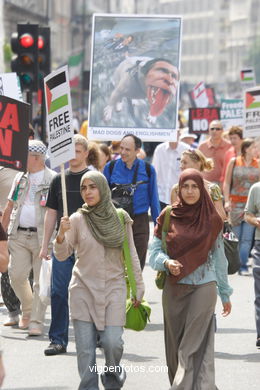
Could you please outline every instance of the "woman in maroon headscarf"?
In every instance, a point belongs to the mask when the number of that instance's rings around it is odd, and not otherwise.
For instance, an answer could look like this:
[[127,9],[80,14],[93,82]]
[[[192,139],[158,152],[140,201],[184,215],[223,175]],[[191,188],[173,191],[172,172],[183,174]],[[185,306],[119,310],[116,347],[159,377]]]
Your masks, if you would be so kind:
[[200,389],[215,390],[214,357],[214,312],[217,295],[217,287],[223,304],[223,316],[229,315],[231,308],[229,297],[232,292],[227,280],[227,261],[223,256],[220,261],[213,261],[218,247],[215,242],[223,224],[205,187],[201,173],[194,169],[187,169],[180,175],[178,199],[172,206],[169,227],[166,237],[167,254],[162,251],[162,228],[166,209],[163,210],[157,220],[153,241],[150,247],[150,264],[154,269],[168,272],[163,292],[163,303],[166,357],[168,368],[168,372],[172,390],[182,389]]

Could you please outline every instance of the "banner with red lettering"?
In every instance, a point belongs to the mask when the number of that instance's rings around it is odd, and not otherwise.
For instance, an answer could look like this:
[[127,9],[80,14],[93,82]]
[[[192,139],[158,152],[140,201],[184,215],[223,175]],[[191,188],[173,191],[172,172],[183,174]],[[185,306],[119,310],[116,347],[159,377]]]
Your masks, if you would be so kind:
[[218,107],[211,107],[209,108],[189,108],[189,129],[190,133],[199,134],[204,134],[208,133],[208,131],[209,125],[211,121],[220,119],[220,108]]
[[26,172],[27,168],[28,141],[29,131],[29,113],[30,105],[14,99],[1,95],[0,96],[0,166],[2,166]]

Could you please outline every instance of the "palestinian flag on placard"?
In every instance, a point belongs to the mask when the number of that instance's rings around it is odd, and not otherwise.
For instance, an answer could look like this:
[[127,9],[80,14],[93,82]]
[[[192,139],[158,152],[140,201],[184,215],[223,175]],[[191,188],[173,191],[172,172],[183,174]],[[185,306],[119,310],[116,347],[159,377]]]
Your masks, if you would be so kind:
[[260,90],[256,90],[254,91],[246,92],[246,109],[249,109],[260,108]]
[[193,89],[193,95],[195,101],[204,91],[205,93],[205,87],[204,82],[201,82],[197,84]]
[[254,73],[253,69],[244,69],[246,70],[241,70],[240,74],[241,78],[241,81],[253,81],[254,79]]
[[80,78],[82,70],[82,67],[83,53],[78,53],[80,54],[74,55],[69,57],[68,63],[69,71],[69,79],[71,89],[73,86],[74,88],[79,86]]
[[67,105],[68,105],[68,94],[66,93],[62,95],[60,95],[60,89],[59,87],[64,83],[66,83],[66,75],[65,71],[58,74],[50,79],[46,82],[46,94],[47,104],[48,114],[50,114]]

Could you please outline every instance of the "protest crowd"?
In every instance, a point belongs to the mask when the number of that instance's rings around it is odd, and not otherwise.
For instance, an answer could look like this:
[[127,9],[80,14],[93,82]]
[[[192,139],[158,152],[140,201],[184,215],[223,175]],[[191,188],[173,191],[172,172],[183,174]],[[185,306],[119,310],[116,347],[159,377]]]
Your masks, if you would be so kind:
[[[120,258],[116,266],[115,257],[122,245],[123,231],[116,211],[118,207],[127,210],[124,215],[138,289],[133,302],[136,307],[141,303],[144,292],[142,274],[145,270],[149,236],[149,217],[156,227],[148,256],[150,266],[160,273],[164,273],[163,300],[166,357],[172,389],[177,389],[177,378],[184,388],[190,388],[189,377],[198,376],[197,389],[201,388],[200,380],[207,381],[208,389],[214,389],[214,369],[209,354],[214,348],[214,312],[216,301],[216,283],[223,305],[223,316],[231,312],[230,296],[232,292],[227,276],[227,261],[223,243],[223,223],[229,223],[239,240],[240,266],[237,271],[241,277],[251,274],[251,256],[255,265],[253,269],[256,299],[255,303],[257,332],[256,345],[260,347],[259,300],[259,263],[258,232],[259,226],[257,193],[260,175],[260,139],[242,139],[242,127],[231,126],[225,138],[221,120],[214,120],[209,125],[209,135],[203,143],[180,123],[177,142],[162,142],[155,148],[151,162],[147,162],[145,147],[140,138],[128,133],[119,142],[105,143],[90,141],[82,134],[75,132],[75,158],[71,160],[65,173],[68,210],[64,217],[61,184],[61,174],[49,168],[48,150],[43,142],[32,137],[28,141],[27,171],[23,173],[2,167],[1,172],[9,171],[1,181],[1,294],[9,314],[3,326],[11,326],[28,331],[29,337],[38,337],[43,334],[46,303],[41,299],[39,282],[42,259],[52,262],[51,292],[51,322],[49,330],[50,343],[44,351],[46,357],[66,353],[68,342],[68,329],[71,314],[75,333],[79,372],[81,379],[79,389],[91,389],[91,383],[97,385],[97,374],[86,369],[95,359],[97,345],[105,350],[106,364],[119,366],[123,351],[121,335],[125,320],[124,298],[119,309],[119,298],[125,297],[124,272]],[[126,378],[123,369],[116,375],[103,374],[102,381],[106,389],[121,389]],[[125,184],[135,185],[133,196],[121,191]],[[203,376],[204,365],[208,366],[207,377]],[[198,365],[191,364],[191,359],[198,359]],[[168,225],[165,230],[165,220],[168,212]],[[197,338],[198,328],[202,339]],[[83,328],[87,323],[92,328]],[[194,353],[189,349],[194,344]],[[100,265],[96,270],[95,261]],[[4,370],[1,363],[2,379]]]
[[[192,108],[182,110],[178,108],[180,74],[178,37],[181,21],[174,24],[158,20],[158,28],[140,31],[109,32],[101,20],[95,43],[95,60],[88,117],[81,121],[77,112],[72,113],[67,65],[44,77],[45,110],[40,110],[31,122],[30,105],[0,93],[0,261],[2,306],[7,311],[2,329],[14,329],[34,341],[49,337],[41,356],[50,361],[69,355],[70,323],[75,341],[79,390],[119,390],[127,383],[127,373],[122,363],[128,344],[124,345],[124,328],[142,332],[150,318],[153,302],[146,301],[147,284],[144,277],[148,267],[154,271],[153,286],[162,292],[160,331],[157,335],[164,347],[168,375],[170,390],[217,390],[214,361],[217,301],[219,295],[223,317],[232,316],[232,287],[228,275],[235,274],[241,282],[251,275],[254,281],[255,337],[253,348],[260,348],[260,137],[255,130],[255,117],[260,116],[260,89],[249,93],[246,99],[247,123],[224,119],[219,102],[210,102],[206,94],[207,88],[200,83],[193,90]],[[0,347],[0,388],[4,382],[5,372],[4,349]],[[105,370],[99,373],[96,369],[98,349],[102,350]],[[46,120],[46,130],[42,124],[40,118]],[[46,322],[49,305],[50,323]],[[196,101],[195,94],[200,94],[200,102]],[[171,27],[177,35],[173,40]],[[156,44],[157,54],[151,47]],[[206,100],[202,101],[202,88]],[[141,44],[143,38],[148,46]]]

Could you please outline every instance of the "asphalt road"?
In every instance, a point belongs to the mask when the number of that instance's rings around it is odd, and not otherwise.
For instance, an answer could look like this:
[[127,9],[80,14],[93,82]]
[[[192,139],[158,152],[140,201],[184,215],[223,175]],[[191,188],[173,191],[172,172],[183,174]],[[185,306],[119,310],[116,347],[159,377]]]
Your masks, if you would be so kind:
[[[221,305],[219,301],[216,309],[218,330],[216,334],[215,352],[216,382],[219,390],[251,390],[260,388],[260,350],[255,347],[256,338],[254,317],[253,294],[253,280],[252,276],[244,277],[236,275],[230,277],[230,282],[235,291],[232,297],[233,309],[231,315],[226,318],[221,317]],[[73,330],[70,331],[70,340],[67,354],[50,357],[44,356],[43,351],[48,344],[47,332],[50,321],[50,310],[48,309],[44,336],[35,338],[27,337],[27,333],[15,327],[11,328],[1,326],[4,349],[4,361],[6,369],[6,377],[3,389],[10,390],[76,390],[79,382],[77,367]],[[126,330],[124,334],[125,348],[123,363],[127,372],[127,378],[124,389],[129,390],[137,389],[146,390],[156,389],[160,390],[169,389],[169,385],[165,363],[161,299],[161,292],[155,287],[154,280],[155,272],[146,264],[144,275],[146,286],[146,299],[150,302],[152,309],[151,322],[143,332],[137,332]],[[101,367],[104,362],[102,352],[97,350],[97,365]],[[2,306],[0,319],[2,325],[6,316],[6,309]],[[102,384],[99,389],[103,389]]]

